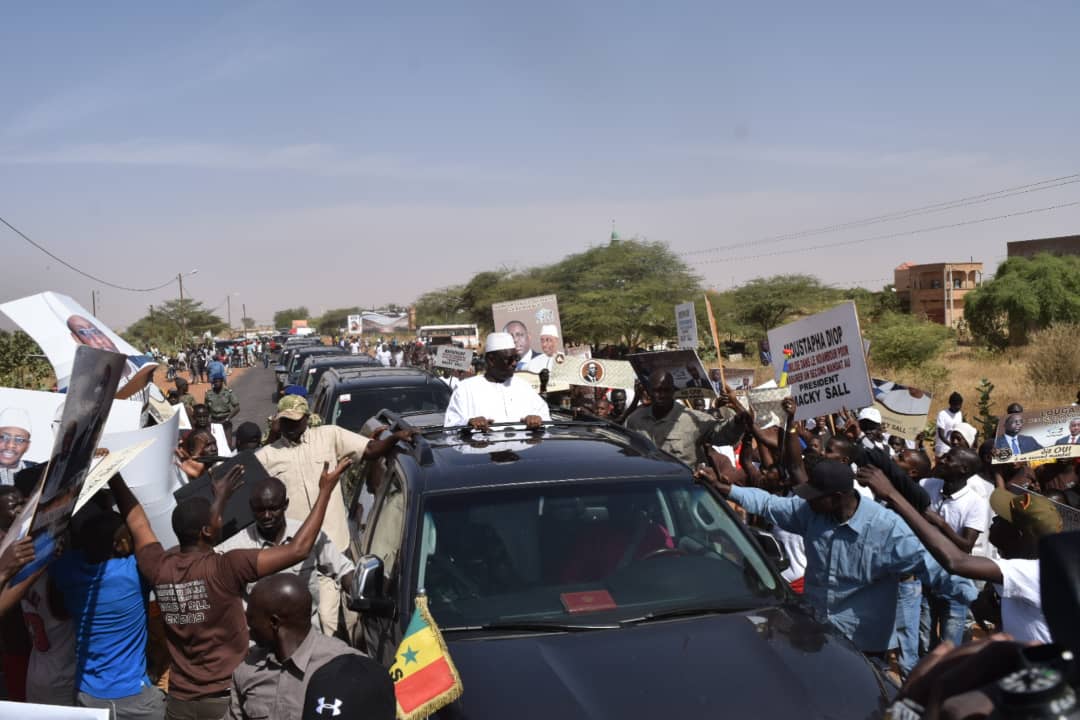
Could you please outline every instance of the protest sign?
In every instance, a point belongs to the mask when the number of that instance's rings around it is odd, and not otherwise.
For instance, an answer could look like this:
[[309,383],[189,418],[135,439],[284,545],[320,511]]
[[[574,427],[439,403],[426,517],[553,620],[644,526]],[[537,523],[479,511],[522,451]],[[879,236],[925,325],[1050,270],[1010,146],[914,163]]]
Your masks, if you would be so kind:
[[549,379],[549,390],[554,387],[575,386],[633,389],[636,376],[633,366],[627,361],[596,359],[572,356],[557,356]]
[[703,365],[695,352],[690,350],[650,352],[631,354],[627,358],[644,387],[649,388],[650,378],[663,373],[670,373],[674,382],[676,399],[712,398],[717,397],[709,382]]
[[45,292],[1,304],[0,309],[36,341],[48,358],[54,370],[59,390],[64,391],[70,381],[76,348],[84,346],[127,355],[117,397],[126,398],[141,390],[150,379],[156,364],[121,338],[71,298],[54,292]]
[[932,399],[931,393],[883,379],[872,378],[871,382],[874,395],[874,405],[881,413],[883,430],[890,435],[896,435],[908,440],[914,440],[917,435],[925,429]]
[[471,368],[473,359],[473,351],[468,349],[460,348],[450,345],[442,345],[437,346],[434,363],[435,367],[447,368],[452,370],[467,371]]
[[1080,406],[1067,406],[1046,410],[1009,414],[999,420],[994,444],[993,463],[1008,463],[1066,459],[1080,457]]
[[147,439],[133,446],[115,450],[105,448],[109,453],[93,464],[87,476],[73,510],[73,514],[77,513],[99,490],[106,486],[109,481],[116,473],[120,472],[145,449],[152,444],[153,439]]
[[777,386],[775,382],[771,381],[758,387],[745,391],[755,415],[755,421],[759,427],[766,428],[784,424],[786,415],[782,406],[783,400],[791,396],[791,386],[781,387]]
[[772,361],[777,381],[781,378],[785,357],[784,350],[790,350],[787,372],[787,384],[792,387],[792,396],[797,402],[796,420],[804,420],[838,411],[845,407],[853,409],[871,406],[873,399],[854,302],[847,302],[825,311],[768,331],[768,345],[772,350]]
[[[21,447],[22,454],[11,457],[0,451],[0,470],[7,468],[16,470],[49,460],[54,438],[54,426],[59,425],[60,413],[68,394],[7,388],[0,388],[0,428],[30,425],[22,428],[28,435],[28,442]],[[138,428],[140,420],[140,406],[136,403],[124,400],[113,400],[104,432],[116,432]]]
[[694,302],[689,302],[675,306],[679,349],[697,350],[698,345],[698,331]]
[[361,334],[363,327],[361,315],[347,315],[347,332],[350,334]]
[[0,545],[0,555],[13,542],[28,534],[33,536],[37,559],[21,571],[19,577],[29,576],[50,559],[58,539],[66,531],[74,505],[80,493],[96,447],[105,425],[125,363],[123,355],[80,345],[76,350],[71,369],[71,378],[48,462],[27,502]]
[[255,519],[250,506],[251,493],[258,484],[269,476],[264,466],[258,460],[252,451],[242,452],[231,458],[213,466],[210,471],[193,480],[188,484],[174,491],[173,495],[177,504],[189,498],[202,497],[213,503],[214,498],[212,484],[213,478],[220,478],[225,476],[233,466],[240,465],[244,468],[243,481],[241,485],[227,500],[221,514],[222,520],[221,541],[226,540],[252,524]]
[[[495,331],[509,332],[514,338],[516,348],[520,356],[519,369],[526,369],[533,373],[548,368],[551,358],[564,349],[557,299],[555,295],[548,295],[492,304],[492,310]],[[555,335],[548,335],[545,348],[541,338],[545,330]]]
[[754,387],[755,373],[754,369],[729,368],[724,369],[724,376],[729,386],[737,392],[745,392]]

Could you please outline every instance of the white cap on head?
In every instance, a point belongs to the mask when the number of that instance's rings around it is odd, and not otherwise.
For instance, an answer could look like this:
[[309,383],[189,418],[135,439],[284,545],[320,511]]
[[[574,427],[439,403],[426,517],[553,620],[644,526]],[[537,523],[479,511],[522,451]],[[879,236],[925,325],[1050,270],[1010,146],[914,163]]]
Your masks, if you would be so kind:
[[880,411],[876,408],[872,407],[868,407],[861,410],[858,414],[857,420],[866,420],[874,423],[880,425],[882,424],[882,417]]
[[548,336],[553,337],[558,339],[560,336],[558,330],[556,326],[552,324],[543,325],[540,332],[540,336]]
[[515,345],[513,337],[509,333],[503,332],[493,332],[487,336],[485,344],[485,353],[494,352],[510,349],[515,349]]
[[7,408],[0,411],[0,427],[13,427],[23,429],[29,433],[32,429],[30,416],[28,412],[21,408]]
[[977,434],[977,430],[974,426],[963,422],[956,425],[952,430],[960,433],[970,447],[974,447],[975,441]]

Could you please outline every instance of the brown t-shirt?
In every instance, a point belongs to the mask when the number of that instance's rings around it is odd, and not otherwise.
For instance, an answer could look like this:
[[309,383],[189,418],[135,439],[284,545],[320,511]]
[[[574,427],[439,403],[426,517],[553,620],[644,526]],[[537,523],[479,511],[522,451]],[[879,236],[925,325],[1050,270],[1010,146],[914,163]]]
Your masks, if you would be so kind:
[[249,648],[249,635],[242,599],[246,584],[257,580],[256,559],[260,550],[235,550],[222,555],[211,551],[182,553],[177,547],[166,552],[159,543],[153,543],[136,552],[139,571],[152,582],[165,626],[165,633],[171,659],[169,693],[179,699],[193,699],[228,691],[232,673],[245,657]]

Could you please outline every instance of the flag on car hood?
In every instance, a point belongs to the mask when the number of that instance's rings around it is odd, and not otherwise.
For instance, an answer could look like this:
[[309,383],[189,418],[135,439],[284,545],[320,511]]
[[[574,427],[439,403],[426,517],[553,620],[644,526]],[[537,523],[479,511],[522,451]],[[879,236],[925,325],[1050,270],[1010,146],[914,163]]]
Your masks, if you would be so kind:
[[416,599],[416,608],[395,656],[395,662],[389,671],[394,682],[398,720],[415,720],[429,716],[459,698],[463,689],[457,670],[454,666],[445,643],[429,611],[426,596],[420,594]]

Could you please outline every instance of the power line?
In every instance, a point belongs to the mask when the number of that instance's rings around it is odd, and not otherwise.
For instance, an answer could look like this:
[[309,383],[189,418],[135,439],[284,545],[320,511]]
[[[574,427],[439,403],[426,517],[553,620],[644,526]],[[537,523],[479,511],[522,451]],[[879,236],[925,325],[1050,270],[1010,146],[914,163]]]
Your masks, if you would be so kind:
[[1009,213],[996,216],[975,219],[925,228],[863,238],[821,244],[793,249],[775,251],[750,255],[715,258],[699,261],[697,265],[725,262],[743,261],[785,255],[802,253],[817,250],[858,244],[880,240],[894,239],[936,231],[956,228],[1056,210],[1080,205],[1080,201],[1073,202]]
[[686,256],[699,255],[717,252],[721,250],[775,243],[843,230],[851,229],[981,204],[1007,198],[1056,188],[1080,182],[1080,174],[1072,174],[1028,184],[953,200],[856,220],[748,241],[741,241],[708,249],[684,252],[679,255]]
[[149,288],[136,288],[113,283],[93,275],[78,268],[54,254],[33,240],[2,217],[0,217],[0,222],[11,230],[31,245],[62,265],[79,274],[98,283],[116,289],[132,292],[153,292],[164,288],[174,282],[175,278],[171,278],[160,285]]

